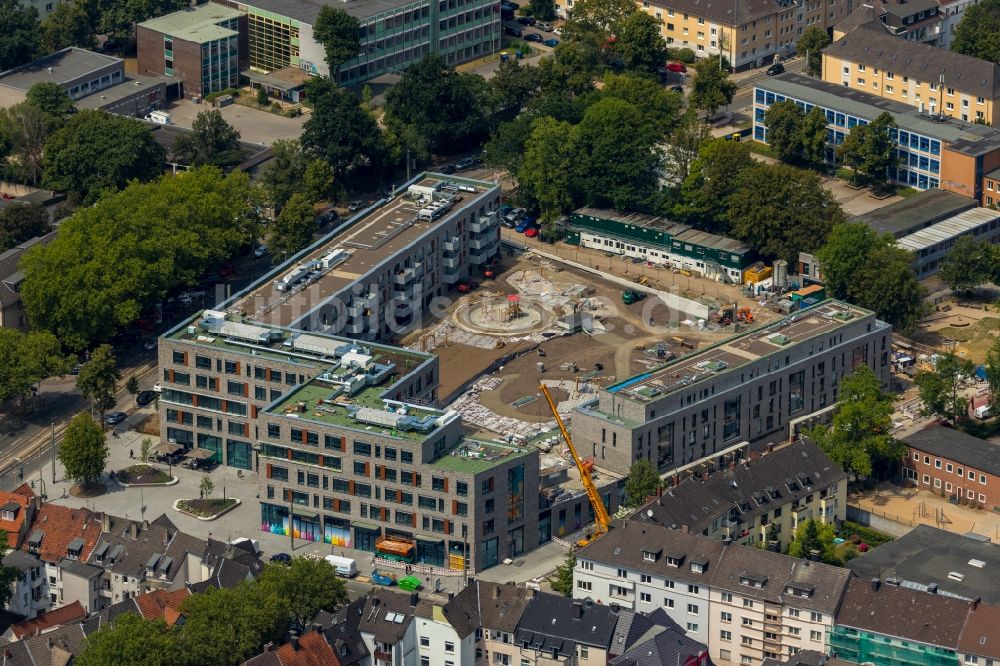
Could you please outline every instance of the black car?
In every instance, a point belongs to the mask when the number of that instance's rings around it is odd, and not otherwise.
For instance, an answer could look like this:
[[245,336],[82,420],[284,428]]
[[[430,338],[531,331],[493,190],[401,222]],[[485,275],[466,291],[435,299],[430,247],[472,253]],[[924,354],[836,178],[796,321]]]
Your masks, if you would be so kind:
[[519,24],[526,26],[534,26],[536,22],[535,18],[523,16],[516,19]]
[[529,42],[539,42],[539,43],[543,41],[543,37],[537,33],[529,33],[524,36],[524,41]]
[[451,175],[449,174],[454,174],[456,170],[454,165],[448,164],[440,167],[438,170],[441,173]]
[[766,75],[770,76],[774,76],[783,73],[785,69],[782,63],[775,63],[770,66],[766,71]]
[[523,32],[519,27],[513,26],[504,26],[504,33],[510,36],[517,37],[523,37]]
[[144,406],[149,404],[153,402],[157,395],[155,391],[150,390],[146,390],[138,393],[136,397],[136,403],[140,406]]
[[271,563],[277,563],[286,565],[290,565],[292,561],[292,557],[290,554],[281,552],[271,555],[270,560]]

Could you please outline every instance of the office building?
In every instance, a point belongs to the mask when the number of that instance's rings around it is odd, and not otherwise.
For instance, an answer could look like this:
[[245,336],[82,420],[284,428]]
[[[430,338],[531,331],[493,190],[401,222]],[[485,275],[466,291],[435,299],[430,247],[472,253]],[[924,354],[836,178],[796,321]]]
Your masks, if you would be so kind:
[[69,47],[7,71],[0,74],[0,106],[7,107],[23,101],[28,90],[37,83],[55,83],[60,86],[79,109],[99,109],[120,115],[142,117],[150,111],[162,106],[168,95],[169,79],[158,76],[147,76],[125,73],[123,59],[74,47]]
[[501,189],[495,183],[433,174],[419,175],[397,195],[352,217],[349,221],[243,292],[230,306],[256,322],[369,340],[384,339],[417,322],[432,300],[474,276],[499,255],[500,241],[498,209]]
[[837,301],[823,301],[818,305],[774,323],[744,332],[716,345],[672,361],[662,367],[601,388],[596,399],[579,407],[573,414],[573,439],[583,456],[592,456],[597,466],[625,475],[636,460],[647,459],[663,473],[705,458],[736,454],[748,442],[760,451],[767,443],[787,440],[788,421],[836,403],[839,381],[861,365],[867,365],[883,383],[888,382],[891,327],[875,318],[874,313]]
[[632,519],[747,545],[767,545],[783,553],[787,550],[800,524],[811,519],[828,525],[845,519],[848,476],[839,465],[833,462],[811,441],[803,439],[717,473],[693,476],[663,490],[661,495],[636,512]]
[[823,49],[822,77],[824,81],[925,110],[930,114],[939,114],[969,122],[981,121],[996,124],[1000,118],[1000,64],[965,55],[918,41],[902,39],[889,33],[881,22],[872,22],[858,27]]
[[735,284],[743,283],[743,270],[750,265],[751,249],[742,242],[702,231],[663,218],[637,213],[622,213],[610,210],[584,208],[573,212],[566,226],[566,243],[596,249],[668,267],[688,270],[719,281]]
[[184,96],[201,96],[239,86],[240,72],[247,68],[247,16],[242,12],[211,1],[137,24],[136,28],[138,71],[143,74],[160,75],[180,79]]
[[754,94],[754,139],[767,142],[765,115],[768,108],[777,101],[792,100],[807,112],[817,107],[823,110],[828,119],[828,139],[827,160],[833,163],[837,162],[836,147],[842,143],[853,126],[868,124],[885,111],[892,116],[898,128],[891,131],[897,143],[898,167],[890,168],[888,177],[895,182],[922,190],[940,188],[975,199],[981,199],[983,175],[1000,167],[1000,129],[948,117],[921,113],[917,108],[863,91],[793,74],[782,74],[756,84]]
[[640,612],[663,611],[693,639],[708,645],[710,658],[728,662],[750,664],[803,650],[824,651],[826,637],[852,573],[844,569],[788,556],[755,547],[720,541],[659,525],[629,521],[616,523],[612,530],[579,551],[574,576],[574,599],[590,598],[603,605],[614,604]]
[[878,578],[912,589],[925,591],[932,590],[947,597],[969,601],[978,599],[985,604],[1000,605],[1000,583],[994,573],[1000,564],[1000,546],[991,542],[990,538],[972,533],[959,534],[921,524],[897,539],[870,550],[844,564],[863,580]]
[[[430,0],[359,0],[337,5],[360,21],[360,54],[341,66],[339,80],[342,85],[355,85],[387,73],[397,73],[432,53],[438,54],[451,66],[495,52],[500,49],[500,7],[486,0],[445,0],[437,2]],[[268,73],[292,66],[317,75],[330,76],[324,49],[313,37],[313,26],[324,3],[317,0],[306,0],[290,3],[279,0],[230,0],[228,4],[247,14],[249,39],[249,68],[255,72]]]

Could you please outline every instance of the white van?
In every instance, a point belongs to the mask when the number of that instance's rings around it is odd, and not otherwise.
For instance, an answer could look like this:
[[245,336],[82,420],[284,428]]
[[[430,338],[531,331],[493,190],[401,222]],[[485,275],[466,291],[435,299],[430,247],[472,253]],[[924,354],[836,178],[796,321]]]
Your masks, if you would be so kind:
[[171,115],[167,112],[158,110],[154,110],[145,116],[145,120],[163,125],[168,125],[172,124]]
[[347,578],[353,578],[358,572],[355,559],[333,555],[326,555],[325,560],[334,568],[337,575]]
[[974,416],[978,419],[988,419],[991,415],[991,407],[988,405],[984,405],[979,407],[975,408],[974,412]]

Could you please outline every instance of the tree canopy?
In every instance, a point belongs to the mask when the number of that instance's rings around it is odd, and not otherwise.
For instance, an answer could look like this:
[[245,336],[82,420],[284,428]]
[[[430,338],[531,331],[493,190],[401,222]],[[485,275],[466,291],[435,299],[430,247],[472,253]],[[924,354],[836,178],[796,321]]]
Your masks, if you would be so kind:
[[274,258],[281,256],[290,256],[307,246],[312,239],[316,228],[316,216],[312,202],[308,201],[304,194],[298,192],[292,195],[273,223],[269,243],[269,250]]
[[552,591],[567,597],[572,597],[574,589],[574,571],[576,563],[575,553],[571,550],[562,564],[558,565],[555,571],[555,577],[551,581]]
[[72,0],[57,3],[52,11],[41,24],[42,36],[42,47],[45,53],[51,53],[69,47],[78,47],[86,49],[93,49],[98,45],[94,32],[93,18],[88,12],[80,0]]
[[184,663],[175,634],[168,628],[162,619],[144,619],[134,612],[118,615],[113,624],[107,623],[102,624],[100,629],[86,638],[86,645],[82,653],[75,657],[73,663],[79,666],[104,666],[111,664],[154,666],[180,666]]
[[834,541],[836,534],[833,524],[829,523],[821,523],[811,518],[800,524],[789,547],[788,554],[793,557],[809,558],[815,550],[821,561],[829,564],[838,565],[842,562],[837,555]]
[[896,128],[896,123],[891,114],[884,112],[868,125],[857,125],[851,129],[845,140],[837,149],[842,160],[851,166],[871,184],[877,188],[885,187],[889,177],[889,169],[898,162],[895,151],[897,145],[891,134],[892,130]]
[[337,575],[333,567],[327,561],[304,558],[294,558],[290,565],[276,564],[268,565],[257,584],[273,587],[277,595],[287,603],[292,621],[301,626],[307,626],[319,610],[334,611],[348,603],[348,594],[344,580]]
[[806,28],[802,35],[796,43],[796,53],[807,58],[806,73],[816,78],[822,75],[822,50],[830,44],[830,38],[825,29],[815,26],[811,26]]
[[621,21],[615,35],[614,50],[624,66],[628,70],[653,74],[665,64],[667,56],[667,45],[661,33],[662,21],[642,10],[635,10]]
[[51,243],[32,247],[21,262],[26,275],[21,294],[30,319],[35,327],[53,332],[69,349],[80,350],[113,336],[119,328],[132,323],[176,286],[194,284],[201,274],[259,235],[252,207],[257,199],[246,175],[237,171],[225,177],[216,169],[203,167],[148,183],[131,182],[123,191],[106,196],[92,206],[79,209],[72,217],[62,222],[58,236]]
[[729,72],[720,67],[719,56],[712,56],[698,61],[694,67],[695,75],[689,99],[690,103],[699,109],[705,111],[710,119],[720,107],[727,105],[732,101],[737,89],[737,84],[729,79]]
[[41,51],[41,35],[38,24],[38,12],[33,6],[19,2],[19,0],[0,0],[0,25],[4,26],[0,38],[0,72],[31,61]]
[[86,110],[72,116],[61,129],[51,136],[45,145],[43,164],[43,181],[48,188],[70,192],[87,203],[93,203],[104,190],[120,190],[131,180],[147,181],[158,177],[162,172],[165,156],[164,150],[153,138],[151,131],[139,121],[97,110]]
[[51,225],[48,211],[40,204],[14,204],[0,210],[0,252],[5,251],[35,237],[47,234],[51,229]]
[[[26,93],[26,102],[56,119],[61,120],[75,112],[75,108],[72,101],[64,89],[55,82],[40,82],[31,86]],[[65,7],[68,3],[60,3],[57,8]]]
[[0,403],[13,398],[22,398],[30,393],[32,386],[46,378],[57,375],[64,375],[70,370],[73,360],[62,354],[59,342],[52,334],[44,331],[34,331],[23,333],[11,328],[0,328]]
[[64,467],[67,478],[82,484],[89,484],[99,480],[106,466],[109,450],[102,427],[86,412],[79,412],[69,423],[58,451],[58,458]]
[[610,35],[617,35],[624,21],[636,11],[636,4],[631,0],[578,0],[573,4],[571,19],[568,25],[572,24],[571,30],[594,30],[606,33]]
[[629,471],[624,488],[626,504],[630,507],[637,507],[645,503],[648,498],[656,493],[662,486],[662,481],[656,469],[648,459],[641,459],[634,462]]
[[891,436],[893,405],[893,395],[882,390],[879,380],[868,366],[860,366],[841,380],[839,397],[831,426],[819,425],[808,432],[808,436],[814,440],[833,461],[841,465],[844,470],[862,477],[881,476],[891,473],[906,448]]
[[978,240],[972,235],[963,235],[956,239],[953,245],[941,263],[939,277],[950,289],[965,295],[973,293],[976,288],[992,279],[998,259],[994,248],[988,241]]
[[987,355],[984,365],[987,383],[989,400],[991,411],[994,416],[1000,414],[1000,336],[994,340]]
[[113,2],[109,0],[99,0],[97,6],[100,11],[100,18],[98,22],[97,30],[120,42],[127,42],[135,37],[135,24],[182,9],[190,4],[185,0],[117,0]]
[[174,160],[193,166],[212,166],[227,168],[235,166],[243,161],[243,152],[240,143],[240,133],[226,121],[218,109],[210,109],[198,113],[192,125],[192,132],[180,134],[173,147]]
[[933,370],[919,372],[915,379],[923,405],[923,414],[929,416],[936,416],[956,423],[959,418],[965,418],[967,413],[967,401],[962,391],[972,380],[976,367],[970,360],[959,357],[951,353],[938,356]]
[[765,113],[765,122],[767,129],[767,141],[780,159],[787,161],[800,155],[803,148],[802,133],[805,117],[804,111],[792,100],[784,100],[773,104]]
[[93,406],[103,419],[105,412],[115,405],[115,399],[116,385],[120,375],[113,349],[109,344],[103,344],[96,348],[87,361],[82,367],[77,378],[76,384],[82,396],[92,401]]
[[313,25],[313,35],[315,40],[324,47],[326,61],[330,71],[331,78],[335,81],[339,80],[339,73],[342,65],[358,55],[360,51],[360,23],[357,17],[350,15],[342,8],[323,5]]
[[271,146],[273,156],[261,175],[261,182],[266,190],[272,206],[279,212],[294,193],[301,191],[304,182],[305,170],[308,163],[308,156],[303,150],[301,143],[295,139],[278,139]]
[[1000,12],[1000,0],[980,0],[982,1],[968,6],[954,30],[951,46],[953,51],[992,62],[1000,62]]
[[47,147],[50,134],[59,121],[27,100],[9,107],[0,109],[0,146],[10,153],[11,160],[8,168],[15,177],[29,184],[37,185],[42,175],[43,163],[43,152]]
[[314,106],[310,119],[306,121],[301,138],[302,145],[309,154],[324,159],[330,166],[338,183],[350,179],[357,180],[379,172],[386,160],[386,145],[375,119],[362,109],[356,96],[349,92],[335,87],[326,87],[319,95],[312,98]]

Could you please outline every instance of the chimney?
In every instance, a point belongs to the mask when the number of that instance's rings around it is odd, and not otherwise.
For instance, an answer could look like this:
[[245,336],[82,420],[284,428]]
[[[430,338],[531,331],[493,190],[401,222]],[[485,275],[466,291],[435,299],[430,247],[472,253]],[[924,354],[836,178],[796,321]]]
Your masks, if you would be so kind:
[[166,546],[168,545],[170,540],[171,536],[168,529],[167,531],[166,528],[163,532],[163,545]]
[[768,443],[766,448],[766,452],[769,453],[773,452],[774,448],[774,444],[772,443]]
[[290,644],[294,651],[298,651],[300,648],[298,635],[293,635],[290,639]]
[[877,592],[880,588],[881,580],[876,577],[871,579],[870,584],[871,582],[871,590]]
[[102,523],[102,531],[106,533],[110,533],[111,529],[111,517],[107,512],[103,512],[101,517]]
[[499,599],[500,595],[500,591],[499,586],[494,586],[493,590],[492,595],[494,599]]
[[684,533],[689,533],[690,530],[688,525],[685,524],[681,526],[681,531]]
[[732,538],[728,537],[727,537],[722,540],[723,544],[723,545],[728,546],[732,544]]
[[931,593],[932,594],[937,594],[938,590],[938,585],[935,583],[929,583],[927,586],[927,592]]
[[449,602],[450,601],[453,600],[455,595],[454,592],[449,591],[447,594],[447,598]]
[[411,606],[415,607],[418,603],[419,599],[419,597],[418,593],[414,592],[412,592],[410,596],[410,606]]
[[574,617],[579,618],[583,617],[584,611],[584,604],[580,601],[573,601],[573,611]]
[[263,650],[266,653],[270,652],[274,652],[277,648],[275,642],[271,641],[267,643],[266,643]]
[[142,524],[142,528],[144,532],[145,531],[148,530],[149,526],[149,521],[147,520],[143,520]]
[[975,611],[978,607],[979,604],[981,600],[978,596],[972,600],[972,610]]
[[130,525],[130,531],[132,539],[137,539],[139,534],[139,524],[133,521]]

